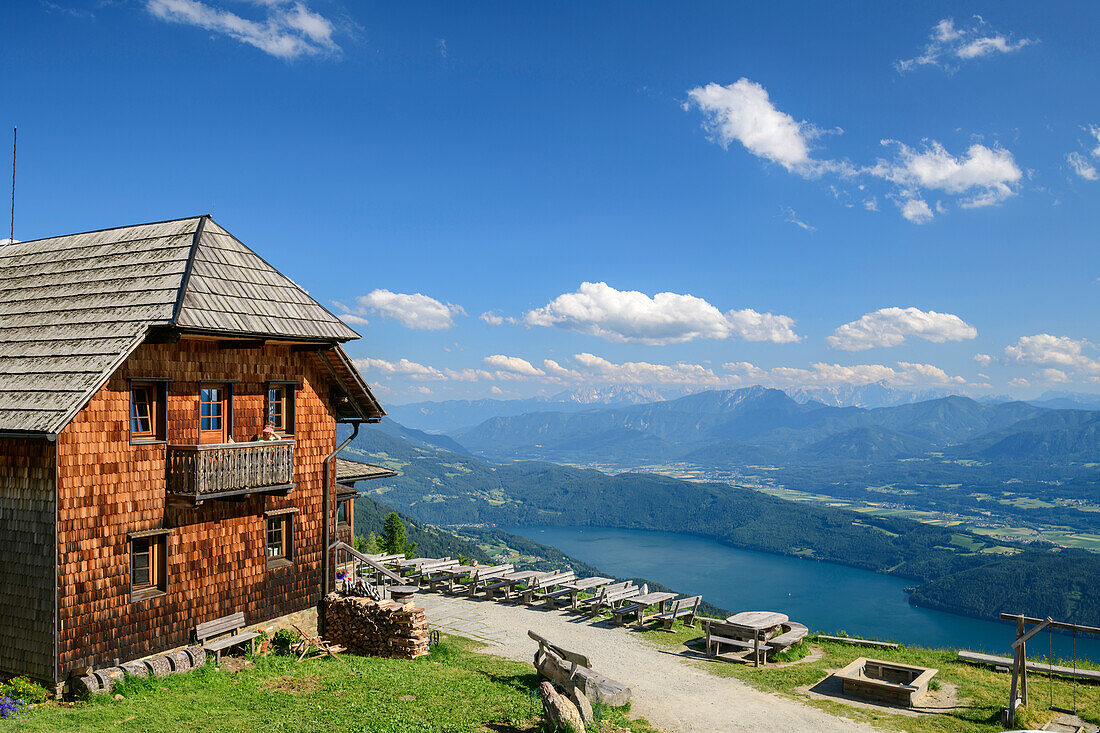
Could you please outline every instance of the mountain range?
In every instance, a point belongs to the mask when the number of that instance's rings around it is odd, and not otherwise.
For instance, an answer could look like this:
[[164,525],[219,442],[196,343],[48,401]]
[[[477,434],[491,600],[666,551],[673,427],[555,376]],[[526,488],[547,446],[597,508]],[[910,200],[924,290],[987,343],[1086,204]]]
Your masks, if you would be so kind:
[[789,460],[876,460],[923,456],[935,451],[948,451],[955,459],[1015,461],[1045,460],[1100,461],[1100,411],[1058,410],[1017,402],[986,404],[958,395],[884,408],[833,407],[816,401],[797,402],[781,390],[754,387],[729,391],[706,391],[669,401],[575,412],[545,411],[489,419],[452,437],[476,454],[496,459],[542,459],[576,462],[613,459],[624,467],[677,459],[706,466],[732,462],[774,460],[784,455]]

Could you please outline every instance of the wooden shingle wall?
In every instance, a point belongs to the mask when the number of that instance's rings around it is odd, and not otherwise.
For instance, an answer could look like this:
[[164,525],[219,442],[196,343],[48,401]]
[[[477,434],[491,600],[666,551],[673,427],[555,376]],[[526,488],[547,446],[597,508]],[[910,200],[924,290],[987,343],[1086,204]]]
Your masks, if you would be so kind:
[[[118,659],[126,660],[187,642],[195,625],[241,610],[250,624],[316,605],[320,592],[322,459],[335,448],[335,422],[322,400],[329,388],[316,362],[307,352],[292,352],[289,347],[269,346],[262,349],[219,349],[215,343],[185,340],[175,345],[141,345],[59,437],[60,665],[62,675]],[[168,378],[167,410],[169,443],[198,444],[198,397],[200,380],[238,380],[233,385],[233,434],[237,441],[250,440],[263,426],[266,381],[300,380],[296,398],[295,488],[289,497],[251,496],[241,501],[210,500],[196,509],[168,503],[165,490],[165,445],[130,445],[128,430],[128,380],[132,378]],[[131,603],[128,532],[173,526],[167,541],[167,594]],[[298,507],[294,520],[294,565],[267,570],[265,553],[265,510]]]
[[54,582],[55,542],[54,443],[43,440],[0,438],[0,674],[25,674],[37,679],[54,680]]

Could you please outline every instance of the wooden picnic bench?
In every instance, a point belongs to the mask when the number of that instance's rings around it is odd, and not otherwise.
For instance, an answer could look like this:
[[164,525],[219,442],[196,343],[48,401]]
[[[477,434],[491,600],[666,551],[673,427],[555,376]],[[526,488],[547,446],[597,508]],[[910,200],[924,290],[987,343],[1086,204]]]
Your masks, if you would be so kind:
[[672,592],[652,592],[632,597],[629,602],[616,609],[611,610],[613,624],[623,625],[626,616],[635,616],[636,626],[640,628],[644,623],[644,615],[647,608],[657,605],[660,612],[664,612],[667,602],[675,598],[677,594]]
[[548,607],[553,608],[557,598],[570,592],[562,586],[575,580],[575,575],[573,570],[554,573],[534,580],[522,592],[522,602],[526,605],[530,605],[536,601],[542,601],[547,603]]
[[740,649],[753,650],[754,666],[760,666],[762,661],[766,665],[766,655],[770,647],[766,642],[765,633],[761,630],[736,624],[732,624],[714,619],[703,619],[702,621],[706,636],[706,653],[708,657],[715,658],[720,654],[722,646],[729,646]]
[[606,584],[594,589],[596,594],[584,599],[580,599],[574,602],[573,606],[573,610],[579,612],[586,612],[588,608],[601,603],[605,594],[612,593],[626,589],[634,585],[629,581],[620,581]]
[[434,559],[429,563],[422,563],[416,566],[414,570],[402,576],[407,581],[429,582],[429,590],[434,591],[437,584],[447,580],[449,576],[443,571],[459,566],[459,560],[444,559]]
[[612,583],[615,579],[595,576],[578,579],[562,585],[571,590],[570,606],[572,610],[577,611],[581,592],[596,592],[599,587]]
[[[246,624],[243,612],[237,612],[227,616],[195,625],[195,635],[198,642],[206,652],[214,654],[216,661],[220,662],[220,657],[222,650],[247,642],[249,643],[251,653],[255,653],[255,639],[260,635],[254,632],[244,631]],[[230,636],[221,636],[226,634]]]
[[522,583],[530,584],[537,578],[550,575],[550,573],[535,571],[518,571],[501,576],[496,580],[484,585],[481,589],[489,599],[494,599],[498,591],[502,591],[505,600],[510,600],[512,593],[516,586]]
[[453,593],[466,593],[472,595],[484,584],[499,577],[513,572],[513,565],[509,563],[495,566],[478,566],[468,573],[469,577],[464,579],[454,579],[448,590]]
[[626,581],[625,587],[612,588],[614,586],[605,586],[590,605],[588,611],[589,615],[594,616],[600,613],[605,605],[612,613],[618,606],[639,596],[648,594],[648,586],[644,585],[640,588]]
[[692,597],[679,599],[673,602],[668,611],[663,611],[652,616],[649,620],[660,620],[662,629],[671,632],[674,623],[677,618],[683,618],[685,626],[694,627],[696,615],[701,599],[701,595]]
[[805,625],[795,622],[788,622],[782,625],[784,632],[767,640],[770,649],[776,651],[781,650],[798,643],[808,635],[808,629]]

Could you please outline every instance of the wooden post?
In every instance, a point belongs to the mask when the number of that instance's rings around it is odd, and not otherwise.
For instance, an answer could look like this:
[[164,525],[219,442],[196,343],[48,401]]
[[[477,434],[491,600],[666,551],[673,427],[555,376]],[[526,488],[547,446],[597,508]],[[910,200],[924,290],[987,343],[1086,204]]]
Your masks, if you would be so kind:
[[759,634],[754,634],[754,666],[759,667],[760,665],[760,661]]
[[[1026,642],[1020,644],[1018,651],[1019,655],[1020,677],[1020,691],[1022,703],[1024,706],[1028,705],[1027,663],[1026,654]],[[1017,623],[1017,630],[1018,638],[1023,636],[1024,624],[1021,618]]]

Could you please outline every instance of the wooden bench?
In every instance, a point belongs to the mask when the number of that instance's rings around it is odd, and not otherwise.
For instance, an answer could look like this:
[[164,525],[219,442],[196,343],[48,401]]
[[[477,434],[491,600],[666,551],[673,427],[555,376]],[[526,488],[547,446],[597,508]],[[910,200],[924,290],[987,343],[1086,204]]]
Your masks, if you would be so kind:
[[574,610],[580,612],[585,611],[586,607],[597,607],[604,602],[603,600],[606,595],[622,591],[634,585],[629,581],[620,581],[614,583],[606,584],[596,590],[594,595],[588,598],[582,599],[578,599],[574,605]]
[[596,596],[595,602],[591,604],[588,613],[592,616],[599,614],[605,605],[613,613],[617,608],[616,604],[622,604],[636,596],[648,593],[648,586],[638,587],[628,582],[625,587],[609,590],[613,586],[607,586],[601,590],[600,594]]
[[[196,625],[195,630],[196,639],[206,652],[214,653],[216,661],[220,661],[221,650],[249,641],[251,653],[255,654],[255,640],[260,634],[253,632],[243,631],[246,625],[243,612],[238,612],[234,614]],[[221,638],[214,639],[224,634],[232,634]]]
[[453,586],[448,590],[453,593],[467,593],[471,596],[490,581],[513,572],[513,566],[509,563],[496,566],[486,567],[480,566],[473,570],[468,579],[455,581],[458,588]]
[[651,616],[648,620],[659,620],[663,630],[671,632],[675,619],[683,617],[686,626],[693,628],[697,611],[701,600],[701,596],[697,596],[675,600],[668,611]]
[[562,590],[559,586],[573,582],[575,578],[574,571],[565,571],[555,573],[536,579],[521,592],[521,602],[526,605],[531,605],[536,599],[540,601],[545,600],[547,594],[552,592],[557,593],[554,598],[563,595],[556,592]]
[[[706,653],[708,657],[716,658],[721,651],[721,646],[729,646],[740,649],[753,650],[754,666],[760,666],[762,660],[766,665],[766,655],[770,647],[765,641],[763,633],[742,626],[711,619],[703,619],[703,626],[706,633]],[[753,636],[752,640],[747,640],[745,636]]]
[[784,632],[768,640],[768,645],[773,650],[781,650],[798,643],[808,635],[808,629],[805,625],[794,622],[783,623]]

